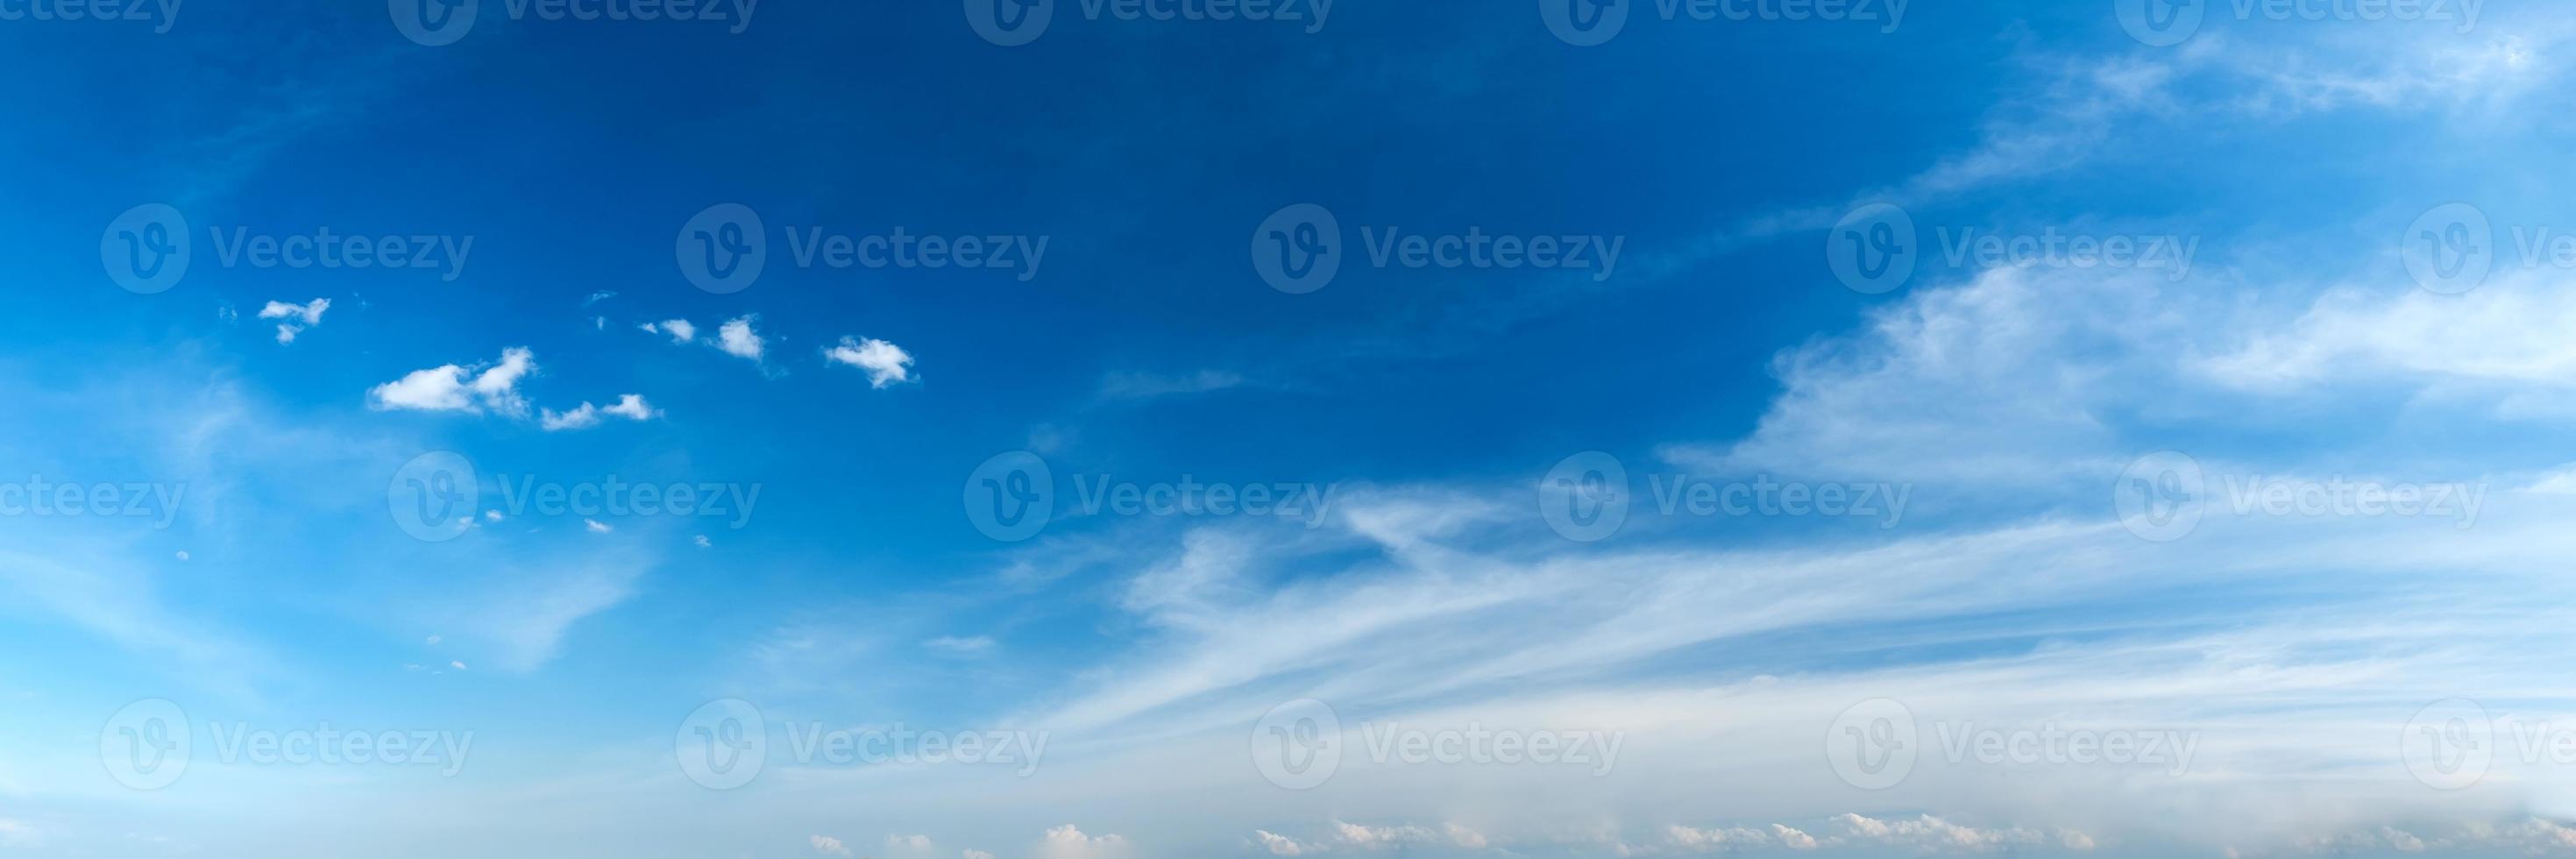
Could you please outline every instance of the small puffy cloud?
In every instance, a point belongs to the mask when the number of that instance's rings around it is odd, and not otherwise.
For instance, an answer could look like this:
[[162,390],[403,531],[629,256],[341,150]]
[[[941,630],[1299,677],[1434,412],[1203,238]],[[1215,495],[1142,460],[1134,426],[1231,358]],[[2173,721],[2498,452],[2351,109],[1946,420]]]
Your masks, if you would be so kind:
[[276,339],[279,344],[291,344],[301,331],[319,325],[330,304],[328,298],[317,298],[305,304],[299,305],[276,301],[267,302],[257,316],[262,319],[284,320],[277,327]]
[[708,537],[704,535],[696,535],[693,540],[695,546],[702,549],[711,548],[711,543]]
[[521,346],[505,349],[500,360],[496,364],[467,367],[452,364],[411,372],[398,380],[379,385],[369,390],[369,406],[377,410],[461,411],[479,412],[487,409],[512,416],[525,415],[528,404],[516,389],[517,383],[536,369],[531,351]]
[[885,340],[844,336],[837,345],[824,351],[828,362],[857,367],[867,371],[872,387],[881,389],[893,384],[912,380],[909,368],[914,362],[914,357],[901,348]]
[[498,509],[484,511],[484,518],[490,522],[498,522],[503,519],[503,515]]
[[614,297],[618,294],[616,292],[603,290],[592,293],[583,300],[582,306],[586,307]]
[[972,849],[966,849],[962,851],[961,859],[994,859],[993,854],[983,851]]
[[438,644],[443,640],[441,635],[436,634],[431,634],[425,638],[425,643],[429,645],[434,645]]
[[609,533],[614,530],[613,526],[606,524],[594,519],[584,519],[585,527],[591,533],[600,534]]
[[674,318],[656,323],[644,323],[640,327],[644,332],[662,334],[670,337],[675,344],[687,344],[696,340],[697,330],[694,324],[687,320]]
[[638,394],[625,394],[613,405],[603,408],[585,401],[575,409],[560,413],[549,409],[541,411],[541,425],[544,430],[553,431],[585,429],[597,425],[603,416],[614,416],[640,421],[658,416],[660,412],[652,407]]
[[1041,854],[1048,859],[1087,859],[1121,853],[1127,845],[1127,840],[1117,834],[1088,835],[1071,823],[1046,830],[1041,846]]
[[1300,856],[1305,854],[1310,848],[1291,838],[1262,830],[1255,830],[1254,836],[1269,853],[1280,856]]
[[453,668],[460,671],[467,670],[466,664],[460,661],[451,661],[450,665]]
[[932,849],[933,845],[932,841],[927,835],[911,835],[907,836],[890,834],[885,838],[885,845],[888,850],[925,852]]
[[179,561],[187,561],[191,559],[190,553],[184,550],[180,550],[175,553],[175,559]]
[[728,354],[756,361],[762,360],[765,353],[765,341],[753,329],[754,316],[745,316],[726,321],[720,326],[717,347]]
[[848,857],[853,853],[837,838],[821,835],[812,835],[808,840],[817,854]]

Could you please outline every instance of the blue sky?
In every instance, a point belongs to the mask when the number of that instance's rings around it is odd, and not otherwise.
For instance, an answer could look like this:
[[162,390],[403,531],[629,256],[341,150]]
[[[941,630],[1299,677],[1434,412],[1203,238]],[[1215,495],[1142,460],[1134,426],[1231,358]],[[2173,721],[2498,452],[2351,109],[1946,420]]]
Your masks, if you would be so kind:
[[891,859],[1789,854],[2507,855],[2576,850],[2576,734],[2560,610],[2576,460],[2557,440],[2576,413],[2576,238],[2562,199],[2569,25],[2549,3],[1592,3],[720,4],[638,21],[636,1],[116,6],[0,1],[0,41],[27,72],[0,82],[11,308],[0,320],[0,854],[4,856],[872,856]]

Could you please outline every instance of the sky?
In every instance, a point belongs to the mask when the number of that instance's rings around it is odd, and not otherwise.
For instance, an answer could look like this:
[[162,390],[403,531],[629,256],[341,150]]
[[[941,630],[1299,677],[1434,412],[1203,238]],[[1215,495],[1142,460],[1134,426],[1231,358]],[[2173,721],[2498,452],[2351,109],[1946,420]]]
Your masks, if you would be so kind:
[[2576,853],[2576,679],[2565,663],[2576,491],[2576,220],[2563,205],[2575,25],[2551,2],[1560,0],[1500,4],[1221,0],[968,0],[899,4],[603,0],[392,0],[382,3],[0,0],[1,201],[0,426],[0,857],[586,856],[931,859],[1835,856],[2514,856]]

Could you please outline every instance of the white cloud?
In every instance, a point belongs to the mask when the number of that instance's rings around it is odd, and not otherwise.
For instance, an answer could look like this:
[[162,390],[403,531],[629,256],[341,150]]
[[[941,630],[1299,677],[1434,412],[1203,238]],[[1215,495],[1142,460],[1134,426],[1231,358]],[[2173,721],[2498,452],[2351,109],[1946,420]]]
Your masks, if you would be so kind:
[[262,319],[273,319],[286,320],[278,324],[276,338],[279,344],[291,344],[301,331],[320,325],[324,314],[332,303],[326,298],[317,298],[304,305],[299,305],[276,301],[267,302],[257,316]]
[[1092,859],[1123,854],[1128,846],[1127,840],[1118,834],[1088,835],[1071,823],[1047,829],[1040,846],[1040,855],[1046,859]]
[[711,543],[709,539],[706,535],[696,535],[693,539],[693,544],[700,549],[711,548]]
[[369,407],[379,410],[464,411],[477,412],[487,409],[510,416],[526,415],[528,405],[517,389],[518,382],[536,369],[532,352],[522,346],[505,349],[498,363],[465,367],[453,364],[411,372],[398,380],[373,387],[369,392]]
[[549,409],[541,411],[540,422],[543,430],[552,431],[585,429],[597,425],[603,415],[621,417],[638,421],[648,420],[661,414],[637,394],[626,394],[609,407],[602,408],[585,401],[573,410],[559,413]]
[[854,854],[837,838],[821,835],[812,835],[808,840],[817,854],[848,857]]
[[601,522],[594,519],[584,519],[585,526],[588,531],[592,533],[608,533],[614,530],[613,526]]
[[467,670],[466,664],[461,661],[451,661],[450,666],[458,671]]
[[857,367],[867,371],[872,387],[882,389],[892,384],[911,380],[909,368],[915,359],[901,348],[887,341],[870,338],[866,339],[844,336],[836,346],[826,349],[825,354],[829,362]]
[[1928,852],[1989,852],[2057,845],[2079,850],[2091,849],[2092,839],[2083,833],[2067,831],[2053,835],[2039,830],[2022,828],[1985,829],[1961,825],[1927,814],[1908,820],[1883,820],[1846,812],[1835,820],[1844,827],[1849,838],[1907,847]]
[[984,851],[972,849],[964,849],[961,854],[961,859],[994,859],[993,854]]
[[889,834],[885,840],[885,845],[888,850],[898,851],[927,852],[933,848],[933,841],[927,835],[899,835]]
[[685,319],[674,318],[656,323],[644,323],[639,327],[645,332],[663,334],[670,337],[675,344],[686,344],[695,341],[697,330],[694,324]]
[[721,323],[717,347],[728,354],[755,361],[762,361],[765,351],[765,342],[753,329],[754,316],[744,316]]
[[1301,856],[1308,852],[1309,848],[1294,839],[1263,830],[1255,830],[1255,837],[1270,854],[1282,856]]

